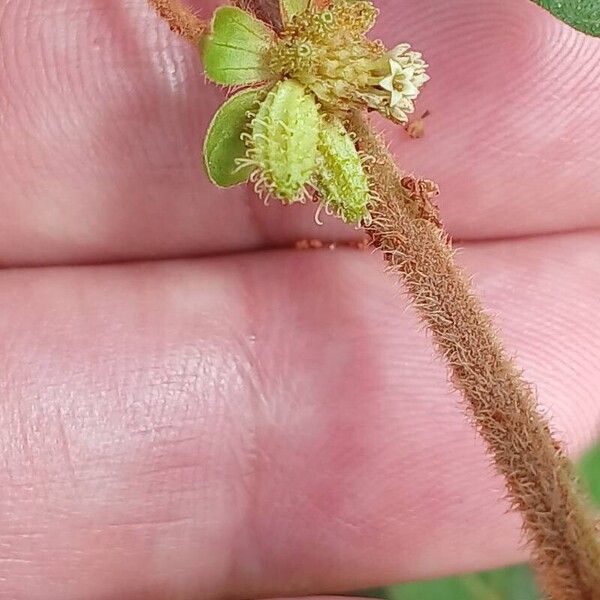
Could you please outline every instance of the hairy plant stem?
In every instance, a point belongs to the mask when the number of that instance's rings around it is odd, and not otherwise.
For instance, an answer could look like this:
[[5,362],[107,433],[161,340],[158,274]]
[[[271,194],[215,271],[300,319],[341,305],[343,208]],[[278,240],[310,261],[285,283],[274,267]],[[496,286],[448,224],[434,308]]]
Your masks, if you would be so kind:
[[150,5],[168,24],[171,30],[194,44],[199,44],[203,34],[206,29],[206,24],[189,9],[178,0],[148,0]]
[[[404,176],[398,170],[383,141],[375,134],[361,113],[353,113],[348,119],[347,128],[355,134],[359,148],[376,159],[369,167],[372,183],[380,199],[371,211],[373,221],[366,229],[374,247],[380,249],[392,272],[401,278],[416,310],[431,332],[438,348],[447,363],[454,386],[462,393],[469,416],[486,443],[497,469],[505,477],[508,498],[522,516],[525,535],[531,546],[539,579],[548,595],[555,600],[600,600],[600,544],[578,491],[573,467],[559,443],[553,438],[549,425],[538,409],[535,394],[503,347],[491,321],[472,292],[467,278],[454,262],[451,244],[442,229],[432,200],[435,190],[431,183]],[[188,21],[189,11],[180,20],[172,17],[180,8],[175,0],[148,0],[168,21],[173,29],[188,37],[180,23]],[[250,8],[277,27],[280,19],[276,1],[271,0],[239,0],[241,6]],[[196,31],[204,27],[198,24]]]
[[537,408],[535,393],[505,351],[490,319],[471,290],[468,279],[454,262],[451,244],[441,228],[429,194],[421,192],[417,181],[399,174],[384,144],[373,132],[361,114],[354,113],[347,124],[356,135],[359,147],[376,158],[370,168],[374,185],[381,199],[371,211],[373,222],[366,229],[374,246],[382,251],[391,271],[401,277],[415,308],[428,327],[449,368],[454,386],[461,392],[471,419],[486,443],[497,469],[505,478],[509,498],[513,507],[521,512],[525,534],[532,547],[539,578],[549,596],[558,600],[600,599],[600,550],[597,537],[577,487],[572,465]]

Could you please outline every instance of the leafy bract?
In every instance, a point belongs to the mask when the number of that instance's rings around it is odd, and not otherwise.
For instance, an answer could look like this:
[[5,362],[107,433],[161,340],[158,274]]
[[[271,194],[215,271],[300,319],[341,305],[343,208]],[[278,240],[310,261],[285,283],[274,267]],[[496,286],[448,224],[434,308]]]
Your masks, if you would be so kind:
[[211,181],[219,187],[230,187],[245,182],[248,178],[252,169],[249,167],[239,168],[236,159],[243,158],[246,154],[246,146],[241,137],[250,120],[249,111],[255,109],[263,93],[261,90],[252,89],[240,92],[228,99],[220,108],[213,118],[208,130],[204,144],[204,161],[207,174]]
[[260,82],[268,79],[270,74],[264,63],[266,53],[274,42],[274,33],[266,24],[247,12],[239,8],[231,6],[222,6],[216,10],[212,21],[211,32],[203,39],[201,51],[206,75],[212,82],[224,85],[242,85]]

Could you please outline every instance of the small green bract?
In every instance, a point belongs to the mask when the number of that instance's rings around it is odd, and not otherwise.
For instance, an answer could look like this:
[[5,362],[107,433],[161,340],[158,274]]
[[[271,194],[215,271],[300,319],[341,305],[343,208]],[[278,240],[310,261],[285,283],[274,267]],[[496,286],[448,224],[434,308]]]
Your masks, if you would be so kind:
[[217,84],[229,86],[256,86],[235,94],[219,109],[210,126],[204,146],[206,170],[211,181],[223,188],[252,180],[257,191],[265,198],[274,197],[287,204],[311,198],[346,222],[364,225],[370,221],[369,206],[372,196],[361,156],[342,122],[352,110],[372,110],[397,123],[406,123],[422,86],[428,79],[424,60],[405,43],[388,50],[381,42],[368,39],[366,35],[376,21],[378,11],[369,0],[333,0],[320,9],[315,0],[280,0],[283,28],[278,34],[249,12],[230,6],[217,8],[213,17],[211,30],[203,40],[201,51],[207,78]]
[[247,125],[249,112],[257,107],[262,94],[261,90],[250,89],[238,93],[227,100],[222,106],[213,119],[206,135],[204,146],[204,157],[206,170],[212,182],[219,187],[230,187],[247,181],[252,171],[252,167],[238,168],[238,160],[246,157],[247,149],[242,137]]

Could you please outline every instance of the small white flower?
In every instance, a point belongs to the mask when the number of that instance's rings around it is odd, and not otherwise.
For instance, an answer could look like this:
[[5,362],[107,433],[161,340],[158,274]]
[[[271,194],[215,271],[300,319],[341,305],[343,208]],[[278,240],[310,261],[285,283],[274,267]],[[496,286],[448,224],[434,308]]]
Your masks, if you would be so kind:
[[412,67],[413,71],[412,82],[417,88],[423,87],[421,86],[431,78],[425,73],[429,65],[423,60],[421,52],[412,51],[409,44],[400,44],[388,52],[388,57],[400,64],[403,68]]
[[378,103],[377,110],[401,123],[408,121],[408,114],[414,111],[414,101],[417,97],[423,84],[430,79],[425,70],[428,65],[424,62],[420,53],[411,51],[409,44],[400,44],[387,53],[388,67],[384,75],[379,81],[377,86],[380,94],[387,93]]
[[419,88],[414,84],[415,74],[415,66],[409,66],[404,67],[398,62],[392,58],[389,59],[390,70],[390,74],[379,82],[379,86],[390,93],[390,106],[393,107],[401,103],[404,98],[413,100],[418,96]]
[[[397,61],[402,62],[406,56],[408,51],[410,51],[410,44],[404,43],[396,46],[388,52],[388,56]],[[421,56],[421,54],[413,51],[411,54]]]

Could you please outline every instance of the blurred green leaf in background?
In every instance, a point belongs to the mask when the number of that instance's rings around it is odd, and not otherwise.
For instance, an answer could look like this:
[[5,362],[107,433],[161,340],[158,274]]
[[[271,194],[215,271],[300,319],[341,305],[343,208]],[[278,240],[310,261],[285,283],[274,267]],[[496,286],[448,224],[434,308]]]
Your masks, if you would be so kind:
[[600,0],[533,0],[538,4],[549,11],[562,21],[583,32],[597,37],[600,36]]
[[374,590],[366,594],[374,598],[382,598],[390,600],[524,600],[538,600],[538,595],[535,583],[529,569],[525,566],[517,566],[504,569],[424,582],[412,583]]
[[580,463],[580,471],[582,479],[585,485],[590,498],[600,507],[600,443],[583,457]]
[[[404,584],[360,592],[362,596],[392,600],[539,600],[541,596],[537,590],[533,576],[528,567],[523,564],[498,570],[422,582]],[[600,506],[600,444],[584,456],[580,463],[580,473],[590,497]]]

